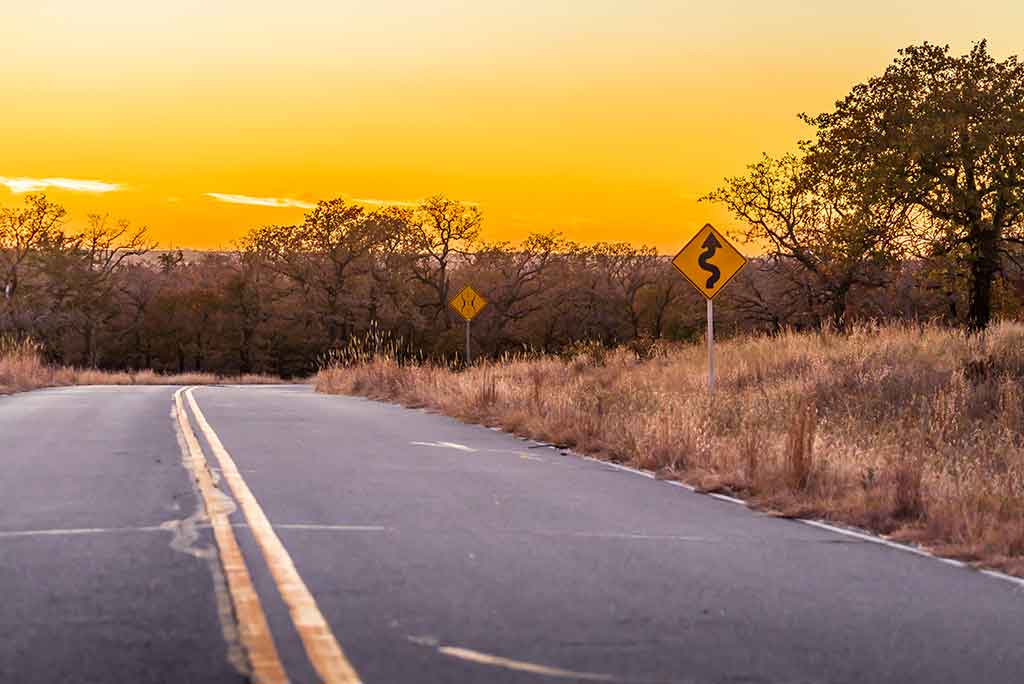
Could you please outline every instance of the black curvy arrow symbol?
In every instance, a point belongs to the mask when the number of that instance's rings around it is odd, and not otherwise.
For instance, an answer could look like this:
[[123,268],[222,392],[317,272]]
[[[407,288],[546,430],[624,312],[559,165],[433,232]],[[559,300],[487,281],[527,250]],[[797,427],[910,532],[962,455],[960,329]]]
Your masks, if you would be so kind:
[[717,250],[722,246],[713,233],[709,233],[702,245],[704,249],[698,259],[698,264],[702,270],[707,271],[710,275],[706,282],[706,288],[709,289],[713,288],[720,277],[721,273],[717,266],[709,262]]

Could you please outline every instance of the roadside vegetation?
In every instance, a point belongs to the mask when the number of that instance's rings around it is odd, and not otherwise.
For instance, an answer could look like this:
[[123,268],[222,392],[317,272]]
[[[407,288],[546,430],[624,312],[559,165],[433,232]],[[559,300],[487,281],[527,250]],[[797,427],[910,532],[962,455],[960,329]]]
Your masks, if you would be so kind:
[[133,372],[123,371],[108,371],[52,365],[45,362],[41,346],[31,341],[17,341],[13,338],[0,336],[0,395],[55,386],[86,385],[199,385],[222,384],[269,384],[282,382],[280,378],[262,375],[222,376],[206,373],[159,374],[151,370]]
[[1024,571],[1024,324],[1003,322],[976,336],[939,326],[857,324],[841,334],[833,330],[741,337],[718,345],[719,377],[713,397],[706,389],[706,351],[702,345],[658,343],[644,349],[582,345],[561,355],[521,355],[459,369],[435,363],[404,362],[392,353],[356,356],[327,365],[313,380],[318,391],[359,395],[427,408],[656,473],[750,500],[755,506],[781,515],[822,517],[926,545],[940,553],[1023,575]]

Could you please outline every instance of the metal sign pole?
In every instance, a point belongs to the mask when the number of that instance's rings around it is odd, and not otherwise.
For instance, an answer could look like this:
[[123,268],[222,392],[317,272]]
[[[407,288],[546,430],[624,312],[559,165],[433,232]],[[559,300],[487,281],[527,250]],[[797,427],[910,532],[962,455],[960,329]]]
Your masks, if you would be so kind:
[[713,300],[707,299],[707,335],[708,367],[708,388],[709,392],[714,390],[715,378],[714,332],[713,311]]
[[470,343],[470,326],[471,324],[469,320],[466,320],[466,362],[468,366],[471,362]]

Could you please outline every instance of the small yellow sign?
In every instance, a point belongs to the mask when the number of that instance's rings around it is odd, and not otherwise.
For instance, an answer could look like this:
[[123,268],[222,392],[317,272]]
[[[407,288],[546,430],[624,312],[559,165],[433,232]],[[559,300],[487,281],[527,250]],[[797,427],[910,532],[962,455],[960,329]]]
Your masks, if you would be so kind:
[[487,304],[487,300],[473,289],[470,285],[466,285],[459,292],[449,303],[450,307],[454,310],[467,321],[471,321],[484,309]]
[[672,260],[673,266],[707,299],[713,299],[725,286],[747,263],[747,259],[720,233],[710,224],[706,224],[682,249]]

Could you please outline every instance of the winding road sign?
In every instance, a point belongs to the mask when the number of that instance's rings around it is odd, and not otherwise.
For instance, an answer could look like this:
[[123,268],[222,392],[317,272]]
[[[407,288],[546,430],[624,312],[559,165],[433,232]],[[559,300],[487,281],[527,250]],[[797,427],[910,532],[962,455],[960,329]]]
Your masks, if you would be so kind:
[[473,289],[470,285],[465,285],[450,302],[449,306],[453,309],[468,322],[472,320],[484,309],[487,304],[487,300]]
[[707,299],[713,299],[725,286],[747,263],[746,257],[741,253],[720,233],[710,224],[706,224],[682,249],[672,260],[673,266]]

